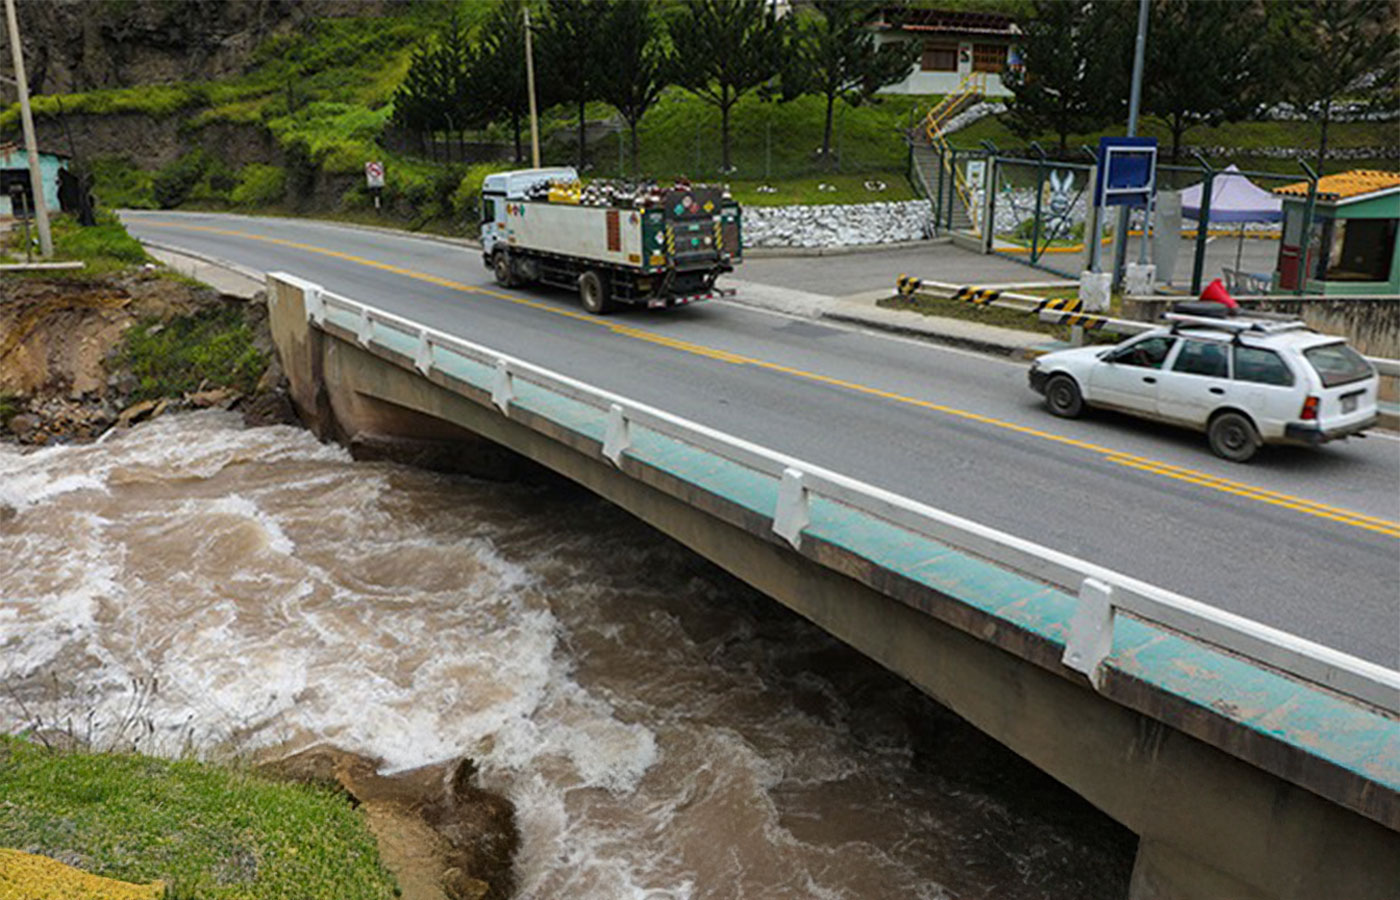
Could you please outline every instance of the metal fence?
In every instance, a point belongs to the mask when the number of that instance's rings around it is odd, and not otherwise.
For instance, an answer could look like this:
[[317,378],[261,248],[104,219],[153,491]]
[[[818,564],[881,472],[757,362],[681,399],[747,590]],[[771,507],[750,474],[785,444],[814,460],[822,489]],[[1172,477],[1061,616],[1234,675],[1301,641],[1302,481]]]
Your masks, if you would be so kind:
[[493,405],[506,417],[516,408],[557,417],[563,426],[599,443],[600,456],[623,470],[624,458],[658,439],[711,454],[747,470],[756,499],[773,498],[762,514],[771,518],[773,533],[801,551],[805,535],[818,519],[854,514],[890,524],[1077,595],[1080,605],[1065,643],[1064,663],[1097,683],[1102,663],[1111,651],[1115,621],[1121,613],[1166,627],[1394,713],[1400,713],[1400,673],[969,520],[559,374],[545,368],[325,290],[291,275],[269,274],[269,295],[278,295],[272,282],[280,281],[302,292],[309,321],[319,326],[333,325],[362,345],[392,352],[427,378],[439,371],[488,394]]
[[[989,143],[978,149],[913,147],[912,176],[932,200],[936,228],[942,232],[961,232],[978,240],[992,252],[1071,279],[1088,267],[1087,224],[1091,218],[1096,155],[1092,147],[1082,147],[1079,159],[1054,159],[1035,143],[1019,151],[1002,151]],[[1275,290],[1283,223],[1211,215],[1209,200],[1229,179],[1245,179],[1265,192],[1290,184],[1305,183],[1308,197],[1304,232],[1315,225],[1312,210],[1318,178],[1306,165],[1294,171],[1264,171],[1215,168],[1200,157],[1193,165],[1158,165],[1156,202],[1151,212],[1136,208],[1128,215],[1126,232],[1121,236],[1119,210],[1111,208],[1098,224],[1102,269],[1111,270],[1116,263],[1145,262],[1156,266],[1156,284],[1170,292],[1194,293],[1218,277],[1233,295],[1261,295]],[[1182,199],[1188,188],[1200,195],[1199,207],[1184,213]],[[1198,227],[1197,217],[1210,223],[1206,228]]]

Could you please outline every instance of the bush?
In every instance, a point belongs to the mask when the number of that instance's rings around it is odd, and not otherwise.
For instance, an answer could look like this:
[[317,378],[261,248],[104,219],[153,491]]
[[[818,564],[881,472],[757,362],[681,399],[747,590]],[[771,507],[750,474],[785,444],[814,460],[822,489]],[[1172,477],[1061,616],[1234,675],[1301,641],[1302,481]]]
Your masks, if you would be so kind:
[[472,222],[477,220],[480,208],[480,197],[485,177],[495,172],[506,171],[515,168],[513,164],[498,162],[486,162],[470,165],[460,179],[450,197],[450,208],[453,216],[461,221]]
[[177,206],[184,202],[204,175],[209,165],[209,157],[201,148],[185,154],[156,172],[152,186],[153,199],[160,208],[167,209]]
[[97,225],[89,227],[80,226],[72,217],[65,215],[55,216],[52,221],[52,232],[56,253],[60,258],[83,260],[86,265],[83,271],[88,276],[121,269],[134,265],[141,265],[149,260],[142,244],[129,235],[114,213],[102,210],[97,216]]
[[130,208],[147,209],[156,207],[153,192],[153,174],[138,167],[128,156],[113,156],[94,159],[89,166],[95,180],[94,191],[100,205],[109,208]]
[[139,400],[182,395],[205,387],[227,387],[245,393],[252,393],[268,362],[253,344],[253,333],[238,306],[224,306],[163,323],[153,320],[144,322],[129,331],[119,356],[121,364],[128,366],[139,381],[133,398]]
[[245,166],[239,171],[237,183],[231,193],[231,201],[240,207],[262,207],[274,205],[282,201],[286,192],[286,171],[280,167],[254,163]]

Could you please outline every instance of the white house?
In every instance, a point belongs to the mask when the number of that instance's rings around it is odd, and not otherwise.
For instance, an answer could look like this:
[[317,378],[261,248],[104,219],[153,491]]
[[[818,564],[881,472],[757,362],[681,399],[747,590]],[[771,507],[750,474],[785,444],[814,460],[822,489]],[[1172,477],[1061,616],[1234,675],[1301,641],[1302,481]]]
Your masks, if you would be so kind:
[[1010,16],[986,12],[891,7],[882,8],[870,25],[881,44],[909,40],[921,42],[923,49],[919,62],[906,79],[881,89],[884,93],[951,94],[968,74],[985,73],[985,95],[993,97],[1010,96],[1011,92],[1002,84],[1000,74],[1007,69],[1020,64],[1015,44],[1021,32]]

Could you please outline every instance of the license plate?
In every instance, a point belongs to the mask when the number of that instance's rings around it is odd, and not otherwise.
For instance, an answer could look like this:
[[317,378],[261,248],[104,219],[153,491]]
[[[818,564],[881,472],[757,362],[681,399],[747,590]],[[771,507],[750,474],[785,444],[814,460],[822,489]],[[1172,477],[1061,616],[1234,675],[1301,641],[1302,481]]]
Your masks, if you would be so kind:
[[1349,394],[1341,397],[1341,407],[1343,413],[1350,413],[1356,410],[1361,393],[1355,393]]

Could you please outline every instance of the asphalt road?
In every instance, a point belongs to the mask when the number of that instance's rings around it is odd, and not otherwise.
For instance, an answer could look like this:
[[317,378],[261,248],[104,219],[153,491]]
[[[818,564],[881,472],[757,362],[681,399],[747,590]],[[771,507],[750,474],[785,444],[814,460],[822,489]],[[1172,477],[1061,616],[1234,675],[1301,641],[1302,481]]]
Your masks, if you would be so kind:
[[[498,291],[512,299],[472,291],[491,284],[478,252],[440,242],[311,222],[204,214],[132,213],[124,216],[133,234],[267,271],[279,270],[682,416],[1364,658],[1400,669],[1400,440],[1385,433],[1316,450],[1270,447],[1248,466],[1231,465],[1210,455],[1201,436],[1106,414],[1067,422],[1050,417],[1026,385],[1026,365],[715,301],[670,311],[631,311],[603,318],[580,317],[575,296],[551,290]],[[803,282],[848,285],[851,256],[802,258]],[[787,263],[742,270],[746,280],[785,270]]]

